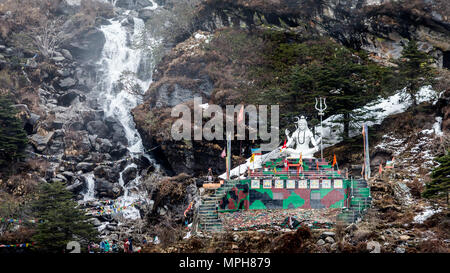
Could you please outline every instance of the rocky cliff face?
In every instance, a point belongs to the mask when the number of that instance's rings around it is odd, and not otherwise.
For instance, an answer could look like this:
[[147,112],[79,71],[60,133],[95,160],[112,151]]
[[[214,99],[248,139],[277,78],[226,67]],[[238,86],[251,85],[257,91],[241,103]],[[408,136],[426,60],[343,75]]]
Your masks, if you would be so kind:
[[[185,143],[173,142],[170,136],[170,126],[176,119],[170,116],[170,108],[182,102],[192,107],[192,99],[196,96],[202,97],[204,102],[221,105],[236,104],[249,99],[245,90],[251,89],[254,79],[248,72],[251,68],[260,66],[265,57],[259,54],[268,47],[257,33],[269,29],[279,33],[289,33],[287,40],[293,43],[299,40],[313,39],[319,37],[329,37],[348,47],[369,52],[369,58],[385,66],[394,66],[393,61],[399,57],[403,47],[408,40],[415,39],[419,41],[420,49],[435,57],[437,67],[446,67],[448,63],[450,40],[449,4],[444,1],[339,1],[335,0],[321,1],[296,0],[262,1],[222,1],[206,0],[199,8],[197,19],[197,28],[202,30],[176,46],[164,57],[155,70],[154,81],[147,92],[144,103],[135,109],[133,113],[139,130],[147,146],[155,148],[156,155],[166,167],[175,173],[186,172],[201,173],[212,167],[215,173],[223,173],[223,164],[219,157],[224,145],[223,141],[206,146],[200,142]],[[209,42],[218,36],[213,45]],[[252,143],[244,143],[245,149]],[[217,41],[226,36],[221,43]],[[208,162],[208,166],[204,166],[204,162]],[[241,154],[237,149],[235,154]]]
[[[27,159],[16,168],[14,177],[6,170],[0,170],[0,184],[8,188],[18,198],[34,191],[30,187],[40,182],[64,181],[77,200],[87,199],[93,203],[92,208],[100,207],[99,203],[93,202],[99,199],[109,200],[124,196],[128,186],[137,176],[155,170],[148,158],[142,155],[133,157],[127,148],[131,145],[128,140],[124,124],[116,116],[106,113],[98,85],[107,77],[101,57],[107,40],[101,26],[112,25],[108,19],[115,18],[128,34],[128,39],[133,35],[135,27],[133,17],[120,8],[113,9],[112,6],[97,2],[61,1],[51,12],[51,19],[59,22],[60,37],[65,37],[49,56],[45,56],[28,40],[23,40],[18,44],[11,32],[0,38],[0,70],[1,92],[8,90],[13,96],[28,135]],[[12,32],[19,32],[26,37],[41,34],[36,29],[24,27],[17,22],[19,14],[17,9],[7,10],[2,6],[0,17],[3,26],[8,23]],[[97,215],[96,222],[99,227],[101,221],[118,222],[110,217]],[[111,233],[112,229],[104,229],[107,224],[103,223],[103,235]],[[148,79],[150,74],[142,68],[140,73]],[[124,41],[127,37],[117,37]],[[2,182],[2,177],[9,177]],[[122,103],[131,103],[127,100]],[[39,9],[33,11],[39,13]]]
[[373,54],[373,58],[387,61],[391,58],[398,58],[405,41],[415,39],[421,42],[422,49],[437,58],[437,65],[441,67],[448,64],[450,20],[448,15],[450,7],[446,1],[428,1],[418,0],[412,1],[390,0],[356,0],[342,1],[338,0],[316,1],[309,0],[263,1],[220,1],[208,0],[200,12],[199,21],[203,27],[210,30],[224,26],[242,26],[250,28],[267,24],[273,25],[293,30],[300,34],[310,31],[314,31],[319,35],[325,35],[333,37],[344,45],[358,49],[363,49]]

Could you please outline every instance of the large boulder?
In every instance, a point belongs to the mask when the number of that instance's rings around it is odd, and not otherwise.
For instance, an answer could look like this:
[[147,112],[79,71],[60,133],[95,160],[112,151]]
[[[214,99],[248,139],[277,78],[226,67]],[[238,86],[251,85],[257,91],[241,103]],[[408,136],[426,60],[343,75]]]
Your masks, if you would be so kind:
[[[71,104],[79,95],[80,94],[73,90],[72,90],[58,97],[57,102],[58,100],[58,105],[66,107],[70,106]],[[69,79],[71,78],[66,78]]]
[[81,162],[76,165],[76,169],[77,171],[88,172],[92,171],[95,167],[95,164],[93,163],[85,162]]
[[54,132],[50,132],[45,135],[35,134],[33,134],[30,138],[29,137],[30,141],[37,151],[42,152],[48,147],[49,143],[53,136]]
[[113,183],[118,183],[120,175],[118,170],[115,168],[104,165],[99,165],[94,169],[94,173],[96,177],[104,178]]
[[106,124],[107,125],[111,132],[113,132],[112,138],[113,142],[119,142],[125,145],[128,145],[128,141],[126,137],[125,130],[120,121],[113,117],[108,117],[104,119]]
[[62,49],[61,52],[64,57],[69,60],[73,60],[73,57],[69,50],[65,49]]
[[129,182],[137,177],[137,168],[134,166],[128,166],[122,173],[122,178],[124,182],[124,186],[125,185]]
[[[69,43],[65,45],[66,49],[70,50],[73,57],[77,60],[90,61],[94,61],[98,60],[101,54],[104,44],[106,40],[104,35],[102,31],[98,29],[93,28],[84,31],[76,37],[72,39]],[[67,24],[71,24],[66,21],[65,25]],[[68,25],[67,28],[71,28]]]
[[87,123],[87,129],[90,134],[95,135],[96,135],[101,138],[106,138],[110,135],[109,130],[109,129],[103,122],[98,120],[94,120]]
[[139,18],[145,21],[153,17],[155,12],[155,11],[149,8],[142,8],[144,9],[140,9],[138,13],[138,18]]
[[103,153],[109,153],[111,150],[113,146],[111,142],[108,139],[98,138],[95,141],[95,149],[100,152]]
[[91,109],[87,110],[82,110],[80,111],[80,115],[82,119],[84,124],[87,125],[88,122],[98,120],[102,120],[104,116],[104,111],[102,110],[94,110]]
[[58,87],[64,90],[66,90],[70,88],[75,86],[77,82],[76,81],[76,80],[70,77],[69,77],[61,79],[57,83]]
[[116,160],[117,160],[124,157],[127,154],[128,150],[125,146],[119,143],[110,153],[111,157]]
[[111,183],[103,179],[99,178],[97,179],[96,180],[95,189],[98,193],[98,197],[100,198],[104,197],[109,198],[116,198],[122,194],[123,190],[121,186],[117,183]]
[[83,189],[84,187],[84,183],[78,179],[74,181],[74,183],[66,187],[66,189],[70,191],[75,194],[76,194],[80,193]]
[[138,9],[146,7],[152,7],[153,5],[153,3],[149,0],[117,0],[115,5],[117,6],[115,7],[120,7],[126,9]]

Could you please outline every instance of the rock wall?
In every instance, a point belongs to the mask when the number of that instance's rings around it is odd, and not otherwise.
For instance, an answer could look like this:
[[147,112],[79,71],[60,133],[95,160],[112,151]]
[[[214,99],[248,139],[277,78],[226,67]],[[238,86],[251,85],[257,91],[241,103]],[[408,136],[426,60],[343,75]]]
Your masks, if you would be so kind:
[[200,28],[210,31],[223,26],[235,26],[252,28],[263,25],[273,25],[292,30],[300,34],[312,31],[320,35],[324,35],[333,37],[344,45],[357,49],[363,49],[371,53],[373,59],[389,64],[389,59],[398,58],[405,43],[410,39],[418,40],[422,49],[437,58],[437,66],[442,67],[450,49],[450,17],[448,16],[450,9],[448,2],[440,0],[427,1],[423,0],[408,1],[396,0],[351,0],[347,1],[335,0],[318,1],[306,0],[255,1],[222,1],[208,0],[200,13],[199,20]]

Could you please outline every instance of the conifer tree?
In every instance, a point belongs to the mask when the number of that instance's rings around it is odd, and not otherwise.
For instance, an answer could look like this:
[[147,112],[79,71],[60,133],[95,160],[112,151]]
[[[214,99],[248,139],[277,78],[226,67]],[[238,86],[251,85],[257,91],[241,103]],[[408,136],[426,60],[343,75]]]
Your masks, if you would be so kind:
[[401,57],[398,63],[400,71],[400,83],[406,88],[407,92],[411,95],[413,106],[417,105],[416,95],[422,86],[433,83],[431,78],[434,70],[431,65],[433,58],[424,52],[420,51],[415,40],[411,40],[403,50]]
[[422,193],[425,198],[437,197],[442,196],[446,196],[446,200],[448,205],[448,196],[450,188],[450,154],[448,151],[447,154],[435,160],[441,164],[433,170],[431,177],[432,177],[432,181],[426,185],[425,191]]
[[33,205],[33,210],[35,211],[35,215],[40,221],[37,227],[36,234],[32,237],[38,251],[60,253],[65,249],[68,242],[73,241],[80,243],[83,251],[89,242],[97,240],[98,233],[92,224],[88,222],[88,218],[82,209],[77,207],[78,204],[74,201],[72,193],[66,189],[64,183],[60,182],[55,182],[51,183],[42,183],[37,199]]
[[27,142],[27,137],[26,133],[23,128],[22,123],[16,116],[17,110],[12,106],[13,104],[11,100],[5,95],[0,95],[0,166],[5,165],[12,162],[24,157],[23,151],[26,146]]
[[[366,59],[365,56],[358,56],[348,49],[337,45],[332,52],[323,52],[324,59],[319,62],[315,61],[303,66],[295,65],[288,79],[289,83],[289,89],[285,96],[289,98],[293,108],[298,108],[298,102],[302,103],[302,107],[309,112],[316,113],[314,106],[315,101],[314,98],[320,96],[327,97],[327,113],[331,115],[339,114],[343,117],[335,121],[343,124],[343,129],[342,136],[346,138],[350,137],[351,125],[369,121],[373,119],[372,115],[367,115],[367,111],[361,108],[369,102],[374,100],[388,88],[392,73],[390,69],[382,67]],[[360,108],[359,112],[354,110]]]

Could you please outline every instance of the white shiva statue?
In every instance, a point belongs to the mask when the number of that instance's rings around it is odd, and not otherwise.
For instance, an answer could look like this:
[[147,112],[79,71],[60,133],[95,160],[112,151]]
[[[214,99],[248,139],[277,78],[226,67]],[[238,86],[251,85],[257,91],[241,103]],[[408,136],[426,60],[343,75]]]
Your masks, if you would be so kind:
[[[306,119],[303,115],[300,118],[296,117],[296,125],[297,129],[289,136],[290,132],[287,128],[285,132],[287,139],[286,148],[282,149],[281,153],[285,156],[293,158],[299,158],[301,153],[303,158],[313,158],[314,153],[318,151],[319,149],[318,143],[320,143],[320,137],[316,140],[313,134],[308,127]],[[314,147],[309,147],[311,143]]]

